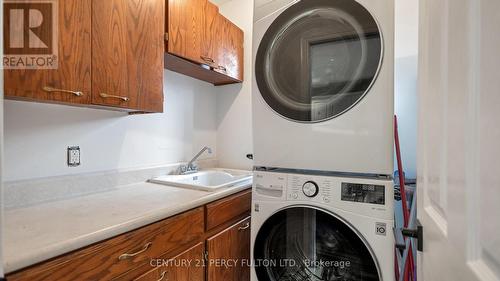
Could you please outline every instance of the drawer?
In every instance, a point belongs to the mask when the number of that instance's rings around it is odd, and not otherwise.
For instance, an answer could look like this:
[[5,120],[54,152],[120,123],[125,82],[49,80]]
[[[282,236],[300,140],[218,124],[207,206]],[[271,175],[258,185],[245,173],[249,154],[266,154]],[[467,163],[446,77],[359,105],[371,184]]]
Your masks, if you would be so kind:
[[177,249],[185,248],[204,235],[204,209],[201,207],[127,233],[60,257],[7,276],[9,280],[109,280],[150,262],[150,258],[157,258]]
[[212,203],[206,205],[206,209],[207,219],[206,224],[207,230],[210,230],[225,223],[230,222],[241,217],[250,213],[251,207],[251,190],[247,190]]
[[203,255],[205,250],[204,242],[198,244],[178,255],[172,258],[163,259],[157,263],[159,266],[155,268],[135,279],[135,281],[188,281],[204,281],[205,271]]

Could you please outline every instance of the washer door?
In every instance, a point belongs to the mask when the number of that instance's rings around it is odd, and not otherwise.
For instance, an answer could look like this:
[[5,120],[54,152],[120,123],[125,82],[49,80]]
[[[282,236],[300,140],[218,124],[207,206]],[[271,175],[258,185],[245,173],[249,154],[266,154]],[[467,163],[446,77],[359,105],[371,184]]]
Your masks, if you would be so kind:
[[346,112],[360,101],[369,90],[375,80],[382,61],[382,46],[381,33],[375,20],[365,8],[355,0],[303,0],[284,11],[271,25],[263,37],[257,52],[255,74],[259,90],[267,104],[277,113],[283,117],[298,122],[319,122],[329,120]]
[[263,225],[257,235],[254,248],[255,271],[259,281],[287,281],[291,280],[310,281],[316,281],[320,280],[327,281],[340,280],[345,281],[350,280],[354,281],[379,280],[377,265],[372,256],[371,252],[357,233],[345,223],[332,215],[318,209],[303,207],[292,207],[278,212],[269,218]]

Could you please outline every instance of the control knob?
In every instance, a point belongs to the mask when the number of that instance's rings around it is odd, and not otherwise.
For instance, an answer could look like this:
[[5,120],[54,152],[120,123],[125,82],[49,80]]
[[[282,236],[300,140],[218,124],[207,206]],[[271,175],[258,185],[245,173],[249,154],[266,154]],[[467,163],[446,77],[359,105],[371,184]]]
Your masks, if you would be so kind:
[[307,181],[309,182],[304,183],[302,187],[302,192],[303,190],[304,195],[311,198],[316,196],[319,192],[319,188],[317,184],[316,183],[312,181]]

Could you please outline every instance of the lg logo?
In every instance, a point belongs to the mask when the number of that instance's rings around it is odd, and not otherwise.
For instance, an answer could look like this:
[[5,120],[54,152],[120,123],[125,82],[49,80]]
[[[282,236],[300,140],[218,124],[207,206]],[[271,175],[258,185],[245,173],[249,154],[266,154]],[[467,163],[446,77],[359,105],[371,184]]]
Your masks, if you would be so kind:
[[43,68],[57,68],[57,44],[58,4],[57,0],[4,0],[4,53],[3,64],[5,68],[32,68],[36,69]]

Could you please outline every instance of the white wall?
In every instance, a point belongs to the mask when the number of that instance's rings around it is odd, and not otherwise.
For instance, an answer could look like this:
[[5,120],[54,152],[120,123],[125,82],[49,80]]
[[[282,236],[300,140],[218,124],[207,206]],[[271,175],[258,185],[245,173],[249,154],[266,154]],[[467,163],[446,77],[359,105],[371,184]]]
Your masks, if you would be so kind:
[[395,67],[395,112],[398,117],[399,127],[398,125],[401,148],[403,166],[407,177],[416,178],[417,118],[417,78],[418,56],[418,0],[395,0]]
[[[124,113],[94,109],[16,101],[5,101],[5,175],[4,180],[9,181],[72,174],[160,165],[186,161],[206,144],[214,149],[214,154],[202,158],[218,158],[220,167],[252,169],[252,161],[245,158],[246,154],[252,153],[251,110],[251,52],[253,13],[253,1],[243,0],[224,1],[220,8],[221,12],[245,31],[245,56],[244,83],[219,87],[165,70],[165,113],[129,116]],[[82,166],[70,169],[66,164],[66,147],[76,145],[81,146]]]
[[245,169],[252,169],[253,161],[246,159],[246,154],[253,153],[252,134],[251,84],[252,70],[252,37],[253,15],[253,1],[247,0],[233,0],[228,2],[224,2],[220,7],[220,12],[243,30],[245,35],[244,40],[244,82],[241,84],[219,87],[217,87],[217,139],[218,157],[219,165],[223,167]]
[[[62,175],[167,164],[186,161],[206,144],[214,149],[212,156],[205,156],[201,158],[216,157],[217,136],[216,109],[216,88],[210,84],[165,70],[164,81],[165,106],[163,114],[128,115],[124,113],[102,110],[26,102],[5,101],[5,157],[4,180],[8,181]],[[81,146],[82,163],[80,167],[71,168],[66,165],[66,147],[76,145]]]
[[[3,118],[4,114],[3,107],[3,99],[4,95],[3,88],[4,90],[3,84],[3,80],[4,74],[2,68],[0,68],[0,278],[4,277],[3,262],[3,227],[3,181],[3,171],[4,167],[3,162],[3,154],[4,156],[3,147],[4,140],[3,135],[3,122],[4,122]],[[3,28],[0,28],[0,54],[3,54]],[[3,5],[0,5],[0,22],[3,23]]]

